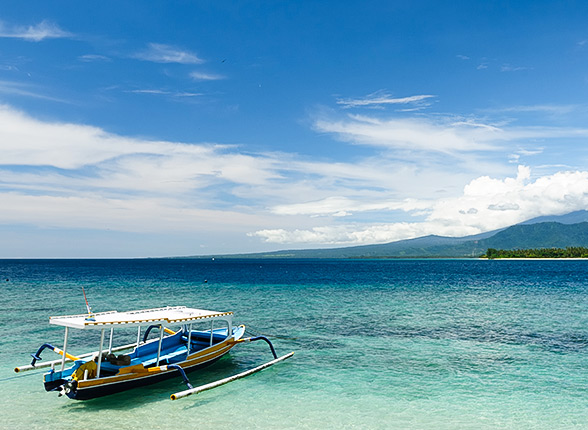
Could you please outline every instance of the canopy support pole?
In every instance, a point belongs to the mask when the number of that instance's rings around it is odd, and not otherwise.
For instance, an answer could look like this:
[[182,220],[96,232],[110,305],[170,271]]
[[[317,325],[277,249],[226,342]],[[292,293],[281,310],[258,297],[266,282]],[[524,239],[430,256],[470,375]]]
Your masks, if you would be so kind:
[[101,364],[102,360],[102,356],[104,337],[105,329],[102,329],[101,332],[100,343],[99,347],[98,356],[97,369],[96,378],[99,378],[100,376]]
[[67,348],[69,327],[66,326],[65,329],[64,343],[63,350],[63,356],[61,362],[61,371],[64,371],[65,367],[66,355]]
[[188,353],[186,354],[190,355],[191,349],[191,339],[192,323],[190,323],[190,324],[188,327],[187,345]]
[[161,349],[162,345],[163,336],[164,332],[163,327],[164,326],[160,325],[160,335],[157,353],[156,367],[158,367],[160,362]]
[[213,330],[214,324],[214,320],[211,320],[211,327],[210,342],[210,346],[214,345],[213,344],[213,342],[214,328]]
[[137,339],[136,347],[138,348],[140,344],[141,331],[141,327],[139,324],[138,328]]

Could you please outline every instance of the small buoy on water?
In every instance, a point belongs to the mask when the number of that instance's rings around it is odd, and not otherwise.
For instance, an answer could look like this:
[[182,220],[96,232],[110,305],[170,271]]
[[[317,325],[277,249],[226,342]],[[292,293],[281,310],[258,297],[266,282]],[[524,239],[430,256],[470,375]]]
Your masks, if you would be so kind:
[[204,282],[205,283],[209,282],[205,279]]

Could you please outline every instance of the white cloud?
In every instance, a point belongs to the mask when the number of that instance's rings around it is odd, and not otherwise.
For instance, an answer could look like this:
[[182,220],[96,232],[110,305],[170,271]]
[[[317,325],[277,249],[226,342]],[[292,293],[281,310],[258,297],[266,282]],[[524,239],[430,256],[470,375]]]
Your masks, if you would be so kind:
[[195,72],[197,71],[190,73],[190,77],[195,80],[198,81],[207,81],[220,80],[225,79],[225,77],[221,75],[208,73],[200,72]]
[[203,93],[181,92],[174,92],[165,90],[157,89],[138,89],[134,90],[125,91],[129,93],[139,94],[156,95],[160,95],[174,97],[178,98],[191,97],[198,97],[203,95]]
[[[561,214],[577,210],[588,208],[588,171],[564,171],[531,180],[529,167],[519,166],[517,178],[507,178],[503,180],[482,176],[470,182],[465,188],[462,196],[437,202],[432,208],[428,221],[463,226],[474,227],[480,231],[486,231],[511,225],[540,215]],[[469,209],[476,208],[478,213],[458,216],[456,211]],[[502,212],[499,216],[496,212],[497,209]]]
[[[426,206],[406,200],[398,203],[389,197],[399,190],[417,195],[430,192],[422,180],[447,188],[464,180],[465,174],[448,175],[443,172],[420,173],[413,167],[392,164],[379,158],[368,158],[351,163],[305,160],[294,154],[274,153],[241,153],[238,147],[209,144],[196,144],[138,139],[111,134],[99,128],[74,124],[39,121],[8,106],[0,106],[0,188],[2,201],[12,206],[10,211],[0,211],[0,223],[17,222],[19,211],[26,210],[27,214],[18,221],[58,227],[67,225],[68,219],[77,227],[93,228],[100,225],[89,215],[102,213],[106,224],[128,229],[127,220],[137,218],[136,229],[157,224],[153,216],[142,213],[149,204],[151,213],[172,217],[163,206],[193,218],[200,208],[205,211],[227,210],[250,215],[256,213],[266,226],[282,224],[282,213],[299,214],[298,225],[310,225],[310,221],[302,219],[308,214],[347,216],[357,212],[417,209]],[[301,195],[315,200],[324,208],[320,211],[310,205],[296,203]],[[44,207],[62,208],[61,217],[47,217]],[[262,210],[270,202],[277,206],[271,211]],[[233,221],[235,228],[243,223],[237,215]],[[77,211],[69,209],[70,204],[79,207]],[[333,195],[343,196],[336,201]]]
[[[453,236],[465,236],[506,227],[540,215],[562,214],[588,208],[588,171],[565,171],[531,180],[529,167],[519,166],[517,176],[513,178],[495,179],[485,176],[473,180],[465,187],[461,196],[451,198],[426,201],[411,201],[383,204],[389,210],[400,209],[409,212],[425,210],[428,214],[426,221],[409,223],[405,222],[385,224],[381,223],[370,225],[351,224],[332,226],[322,226],[304,230],[266,229],[257,231],[251,234],[271,243],[300,243],[351,244],[381,243],[423,236],[430,234]],[[331,204],[330,210],[344,210],[347,202],[335,199],[322,204]],[[364,210],[381,209],[375,206]]]
[[341,99],[337,100],[337,104],[341,105],[345,108],[365,107],[376,106],[406,104],[414,104],[422,106],[427,104],[425,100],[436,97],[433,95],[419,95],[397,98],[393,97],[389,94],[381,91],[378,91],[363,98],[353,99]]
[[494,126],[470,122],[456,121],[454,119],[434,120],[423,118],[411,118],[405,119],[393,118],[385,120],[363,116],[353,115],[340,120],[320,119],[315,122],[315,129],[321,132],[334,133],[342,139],[353,143],[408,150],[413,151],[432,151],[446,153],[497,150],[497,143],[505,139],[503,130]]
[[513,66],[509,64],[505,64],[501,66],[500,71],[503,72],[514,72],[518,71],[529,70],[529,68],[527,67],[517,66]]
[[7,71],[12,71],[16,72],[19,71],[18,67],[13,65],[6,64],[2,64],[1,66],[0,64],[0,70]]
[[205,62],[195,54],[185,50],[169,45],[153,43],[150,43],[147,49],[136,54],[132,57],[142,60],[160,63],[198,64]]
[[0,94],[13,95],[53,101],[57,102],[66,103],[66,101],[62,99],[55,97],[50,96],[46,94],[42,90],[35,86],[28,83],[19,82],[11,81],[0,81]]
[[[520,206],[516,203],[499,203],[497,204],[492,204],[488,206],[489,211],[490,210],[501,211],[516,210],[520,209]],[[476,212],[474,213],[477,213],[477,209]]]
[[[436,226],[432,224],[420,223],[399,222],[390,224],[378,224],[366,226],[356,225],[323,226],[305,230],[267,229],[250,233],[251,236],[258,237],[269,243],[288,244],[317,244],[346,246],[389,242],[420,237],[433,234],[440,235],[452,235],[456,232],[462,232],[466,229],[456,229],[445,226]],[[472,229],[466,234],[476,234],[476,229]]]
[[[0,164],[5,166],[50,167],[74,172],[91,167],[94,176],[85,178],[88,186],[99,187],[112,180],[109,186],[125,189],[173,188],[175,183],[183,181],[196,188],[202,177],[211,177],[243,184],[256,184],[276,175],[273,171],[275,160],[268,156],[251,156],[240,154],[227,146],[207,144],[193,144],[135,139],[111,134],[99,128],[65,123],[51,123],[39,121],[6,106],[0,106],[0,146],[2,153]],[[83,175],[75,172],[78,182]],[[64,183],[77,180],[68,178]]]
[[78,59],[83,62],[109,62],[112,60],[108,57],[103,55],[93,54],[87,54],[85,55],[79,56]]
[[575,105],[563,105],[541,104],[536,105],[521,105],[506,107],[498,109],[487,109],[483,111],[490,112],[501,112],[524,113],[541,113],[561,115],[568,114],[579,108],[579,106]]
[[516,152],[521,155],[528,156],[536,155],[540,154],[544,152],[544,148],[538,148],[530,150],[524,149],[520,149]]
[[224,194],[231,196],[233,187],[262,188],[268,182],[279,178],[280,161],[269,154],[246,155],[240,153],[237,147],[209,144],[193,144],[128,138],[108,133],[99,128],[65,123],[48,123],[34,119],[7,106],[0,106],[0,197],[3,209],[0,213],[0,224],[29,224],[52,228],[74,228],[107,229],[136,232],[177,231],[209,231],[220,229],[245,232],[258,227],[259,222],[270,225],[267,215],[253,212],[252,207],[235,205],[235,197],[220,197]]
[[[116,229],[123,231],[207,231],[222,228],[224,222],[233,231],[272,243],[337,244],[360,244],[398,240],[430,234],[461,236],[507,226],[535,216],[563,213],[588,207],[588,172],[570,170],[533,178],[528,167],[520,166],[516,177],[505,177],[504,172],[513,169],[505,163],[491,163],[485,160],[456,169],[454,157],[447,166],[420,159],[418,164],[379,153],[345,162],[335,157],[318,161],[287,153],[246,153],[236,146],[149,140],[116,135],[99,128],[75,124],[40,121],[8,106],[0,106],[0,197],[4,208],[0,213],[0,224],[15,223],[60,228]],[[528,131],[495,127],[471,121],[424,122],[415,120],[402,123],[412,133],[422,132],[421,141],[446,135],[446,151],[467,151],[451,141],[459,138],[466,144],[470,136],[481,136],[479,140],[493,149],[494,141],[488,136],[569,135],[570,131],[544,128]],[[352,117],[349,121],[384,133],[391,127],[389,121]],[[374,219],[398,220],[403,222],[373,222]]]
[[164,95],[168,95],[172,94],[168,91],[161,90],[157,89],[136,89],[138,90],[133,90],[127,91],[131,93],[142,94],[147,94]]
[[[175,199],[134,197],[121,199],[103,197],[91,194],[86,196],[25,195],[21,193],[2,193],[3,209],[0,219],[1,223],[21,224],[31,224],[46,228],[113,230],[139,233],[154,232],[190,232],[224,230],[236,230],[246,228],[255,228],[264,217],[244,212],[224,209],[220,210],[209,209],[183,203]],[[235,219],[240,220],[236,229]]]
[[419,202],[414,199],[407,199],[399,201],[374,201],[374,199],[365,200],[359,199],[354,199],[338,196],[340,197],[330,197],[317,201],[295,204],[279,205],[271,209],[273,213],[280,215],[343,216],[350,215],[354,212],[383,211],[394,211],[398,210],[411,211],[427,209],[430,204],[423,202]]
[[340,119],[322,118],[315,120],[314,127],[318,132],[333,133],[344,141],[353,143],[413,152],[417,151],[436,152],[456,156],[460,153],[471,153],[477,151],[495,151],[504,149],[504,145],[531,140],[562,138],[588,138],[588,128],[536,126],[519,127],[504,125],[485,124],[478,121],[457,119],[450,117],[441,117],[429,118],[423,117],[382,119],[363,115],[349,115]]
[[72,34],[63,30],[56,24],[48,20],[44,20],[37,25],[27,26],[14,26],[10,27],[5,24],[0,22],[0,37],[9,38],[16,38],[23,39],[27,41],[38,42],[50,38],[65,38],[72,37]]

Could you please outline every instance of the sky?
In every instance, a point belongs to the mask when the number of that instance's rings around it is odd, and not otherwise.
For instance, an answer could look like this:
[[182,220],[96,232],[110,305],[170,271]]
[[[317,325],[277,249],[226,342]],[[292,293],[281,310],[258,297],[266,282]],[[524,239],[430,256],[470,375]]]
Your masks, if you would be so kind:
[[202,255],[348,246],[383,243],[429,235],[466,236],[505,227],[542,215],[559,215],[588,207],[588,1],[371,1],[103,1],[99,2],[6,0],[0,10],[0,258],[91,258]]

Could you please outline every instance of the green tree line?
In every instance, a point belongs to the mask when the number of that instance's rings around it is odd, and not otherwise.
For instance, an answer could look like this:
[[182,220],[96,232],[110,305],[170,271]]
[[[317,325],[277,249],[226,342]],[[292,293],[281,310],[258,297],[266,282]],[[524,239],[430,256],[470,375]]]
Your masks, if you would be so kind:
[[482,258],[494,259],[501,258],[588,258],[588,248],[582,247],[568,247],[564,248],[550,248],[528,249],[502,250],[498,249],[488,248],[486,254],[482,255]]

